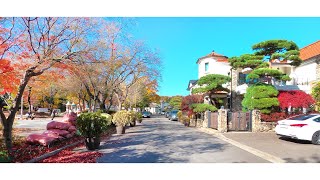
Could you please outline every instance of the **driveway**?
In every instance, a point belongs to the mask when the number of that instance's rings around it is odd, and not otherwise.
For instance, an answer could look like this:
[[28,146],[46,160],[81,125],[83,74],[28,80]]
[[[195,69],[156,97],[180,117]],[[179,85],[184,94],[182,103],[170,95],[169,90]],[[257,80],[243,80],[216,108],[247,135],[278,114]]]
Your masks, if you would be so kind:
[[169,121],[168,119],[160,117],[155,117],[148,119],[144,119],[141,125],[138,123],[136,127],[128,128],[125,135],[112,135],[112,137],[105,142],[102,143],[100,151],[104,155],[96,161],[102,163],[209,163],[213,162],[220,163],[256,163],[269,162],[215,137],[211,135],[201,132],[194,128],[188,127],[184,127],[181,123],[174,121]]
[[307,141],[296,140],[281,138],[273,132],[269,133],[242,133],[236,132],[234,133],[224,133],[223,135],[228,138],[234,140],[243,144],[254,148],[280,158],[289,163],[320,163],[320,146],[311,144],[311,142]]

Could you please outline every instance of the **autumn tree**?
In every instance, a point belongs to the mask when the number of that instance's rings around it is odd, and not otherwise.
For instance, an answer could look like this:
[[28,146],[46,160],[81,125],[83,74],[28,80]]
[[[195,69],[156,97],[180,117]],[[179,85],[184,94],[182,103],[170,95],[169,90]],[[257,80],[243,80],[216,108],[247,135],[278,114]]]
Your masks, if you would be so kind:
[[1,32],[1,37],[10,37],[13,45],[7,48],[1,49],[1,61],[4,59],[10,59],[11,63],[22,66],[15,70],[19,73],[15,75],[21,80],[17,87],[17,93],[14,99],[13,104],[8,117],[5,116],[2,109],[0,105],[0,112],[1,122],[4,126],[3,131],[6,147],[10,152],[12,148],[12,128],[16,113],[18,109],[25,89],[31,78],[41,75],[48,70],[54,67],[58,67],[60,63],[66,63],[72,61],[74,57],[75,57],[82,53],[85,53],[85,48],[77,46],[80,38],[85,36],[87,31],[91,28],[89,21],[84,18],[53,18],[45,17],[41,18],[35,17],[26,17],[22,18],[7,18],[4,23],[1,23],[1,30],[7,26],[15,27],[10,31]]
[[295,90],[291,91],[280,91],[278,97],[279,104],[280,108],[285,109],[290,107],[295,108],[308,108],[316,103],[315,102],[315,101],[310,94],[308,94],[303,91],[298,90]]
[[[161,61],[157,54],[157,52],[146,47],[143,43],[130,38],[126,36],[126,32],[123,24],[116,22],[108,22],[100,21],[100,26],[104,28],[97,33],[99,37],[97,42],[93,43],[84,43],[86,44],[90,44],[91,51],[83,57],[78,58],[78,62],[72,71],[73,75],[79,79],[85,88],[94,109],[98,104],[102,110],[109,110],[115,99],[120,110],[128,99],[128,95],[132,86],[138,82],[143,77],[147,77],[154,81],[156,81],[160,76]],[[106,108],[105,104],[107,101],[109,103]]]
[[170,99],[169,103],[170,105],[173,109],[180,110],[181,109],[182,97],[183,96],[174,96]]

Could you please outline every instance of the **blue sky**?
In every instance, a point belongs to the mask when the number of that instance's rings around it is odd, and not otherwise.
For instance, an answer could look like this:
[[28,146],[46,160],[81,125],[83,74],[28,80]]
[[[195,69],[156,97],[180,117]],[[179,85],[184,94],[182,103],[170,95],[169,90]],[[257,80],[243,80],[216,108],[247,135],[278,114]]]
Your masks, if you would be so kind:
[[301,48],[320,39],[320,18],[296,18],[292,17],[284,18],[255,18],[251,17],[247,18],[226,18],[218,17],[206,18],[196,17],[190,18],[186,17],[180,18],[172,18],[168,17],[164,18],[156,17],[150,18],[136,18],[137,24],[133,33],[136,38],[143,40],[152,48],[156,48],[160,50],[163,63],[162,80],[159,84],[159,95],[173,96],[174,95],[188,95],[187,86],[190,79],[197,79],[198,72],[196,63],[197,59],[208,54],[213,50],[218,53],[229,57],[236,56],[246,53],[250,53],[252,45],[261,41],[272,39],[285,39],[294,41]]

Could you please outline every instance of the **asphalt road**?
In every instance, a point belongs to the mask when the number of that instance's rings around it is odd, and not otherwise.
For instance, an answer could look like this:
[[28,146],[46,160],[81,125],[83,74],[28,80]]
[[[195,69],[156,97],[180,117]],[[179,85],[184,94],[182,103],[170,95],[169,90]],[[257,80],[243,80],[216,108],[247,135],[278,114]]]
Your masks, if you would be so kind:
[[170,121],[166,118],[158,117],[154,117],[156,118],[144,119],[142,123],[127,129],[125,135],[114,135],[109,139],[101,144],[101,148],[99,151],[103,153],[103,156],[96,161],[100,163],[256,163],[269,162],[252,154],[228,143],[213,136],[202,132],[194,128],[189,127],[185,127],[180,123],[176,121]]
[[289,163],[320,163],[320,145],[314,145],[309,141],[295,140],[281,137],[277,136],[273,131],[269,133],[225,133],[224,136],[231,139],[264,152],[268,153],[272,155],[280,158]]

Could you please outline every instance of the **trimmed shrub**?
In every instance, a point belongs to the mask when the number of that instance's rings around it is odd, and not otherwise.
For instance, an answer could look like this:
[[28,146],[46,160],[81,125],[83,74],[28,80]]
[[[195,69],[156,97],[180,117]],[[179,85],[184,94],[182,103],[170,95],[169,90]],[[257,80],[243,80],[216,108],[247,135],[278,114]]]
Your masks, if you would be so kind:
[[97,137],[98,137],[104,132],[107,130],[111,123],[112,122],[108,121],[106,117],[101,115],[100,113],[82,113],[77,119],[76,126],[82,136],[90,138]]
[[122,110],[117,112],[113,115],[112,122],[117,126],[126,126],[129,122],[130,124],[130,116],[128,112],[129,111]]

